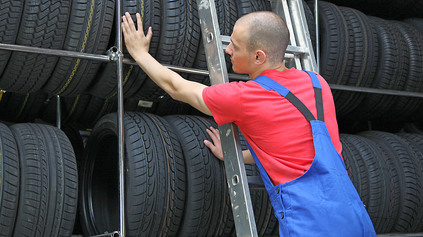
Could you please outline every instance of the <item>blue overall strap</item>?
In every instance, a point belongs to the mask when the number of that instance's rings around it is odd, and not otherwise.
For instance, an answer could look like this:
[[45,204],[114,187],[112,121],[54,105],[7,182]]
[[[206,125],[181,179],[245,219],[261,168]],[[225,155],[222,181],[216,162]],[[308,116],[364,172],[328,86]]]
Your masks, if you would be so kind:
[[270,179],[270,178],[262,165],[253,149],[251,147],[249,143],[247,142],[248,147],[255,162],[255,163],[259,170],[261,176],[263,180],[263,182],[265,186],[266,190],[270,190],[270,187],[271,189],[273,185],[271,180]]
[[[283,98],[284,97],[299,110],[308,121],[311,121],[316,120],[315,118],[308,108],[305,106],[303,102],[298,99],[290,90],[273,80],[266,76],[262,75],[259,76],[252,81],[254,81],[260,85],[265,89],[271,91],[269,90],[273,90],[280,94]],[[316,106],[318,104],[317,100],[316,102]],[[323,112],[323,105],[321,109]],[[319,84],[318,84],[320,87],[320,82]]]

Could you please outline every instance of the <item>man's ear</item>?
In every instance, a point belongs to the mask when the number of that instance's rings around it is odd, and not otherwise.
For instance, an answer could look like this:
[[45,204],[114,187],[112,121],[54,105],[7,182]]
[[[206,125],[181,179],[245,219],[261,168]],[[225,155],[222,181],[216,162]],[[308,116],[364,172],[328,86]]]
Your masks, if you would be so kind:
[[255,60],[256,64],[261,64],[265,63],[265,62],[267,58],[267,57],[266,53],[262,50],[258,50],[256,51]]

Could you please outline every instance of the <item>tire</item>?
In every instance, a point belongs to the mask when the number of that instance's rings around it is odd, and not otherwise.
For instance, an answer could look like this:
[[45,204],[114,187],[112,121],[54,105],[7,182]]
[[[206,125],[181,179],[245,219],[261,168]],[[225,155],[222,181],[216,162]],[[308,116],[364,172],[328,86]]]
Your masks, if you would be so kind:
[[[179,157],[177,148],[180,146],[167,129],[159,124],[166,124],[162,120],[152,115],[146,115],[135,113],[126,113],[124,117],[125,155],[125,215],[127,232],[127,236],[166,236],[174,235],[173,231],[178,228],[179,207],[184,201],[183,183],[184,171],[180,166],[183,157]],[[117,147],[117,141],[118,135],[116,114],[108,114],[97,123],[88,139],[87,145],[84,154],[84,165],[82,169],[82,176],[80,201],[82,210],[81,214],[84,235],[94,235],[119,229],[119,204],[118,195],[112,192],[118,190],[118,170],[116,166],[118,152]]]
[[91,96],[89,100],[85,109],[77,121],[77,124],[83,128],[88,129],[92,129],[95,125],[104,115],[117,111],[117,107],[118,107],[116,98],[108,99],[104,99],[98,98],[94,96]]
[[47,94],[41,93],[29,94],[23,95],[11,92],[8,92],[3,94],[0,104],[0,119],[7,121],[16,123],[19,122],[34,122],[35,119],[39,117],[42,107],[47,98]]
[[[140,13],[143,21],[143,28],[145,33],[147,33],[148,27],[152,26],[153,34],[149,51],[152,56],[156,57],[157,52],[159,45],[160,30],[161,26],[160,19],[160,10],[161,8],[159,0],[144,1],[140,0],[129,0],[125,1],[122,1],[122,6],[123,12],[127,12],[131,14],[133,20],[137,25],[135,13]],[[117,68],[115,63],[103,63],[94,83],[89,90],[91,94],[97,97],[105,99],[110,99],[116,97],[117,93]],[[142,72],[138,66],[124,64],[123,69],[123,85],[124,97],[127,98],[134,96],[140,89],[147,79],[146,74]],[[124,55],[130,55],[124,46],[123,51]],[[115,41],[115,37],[112,37],[111,42]]]
[[[75,155],[78,173],[81,169],[83,161],[82,159],[84,147],[84,145],[82,137],[78,128],[75,124],[71,124],[73,125],[67,125],[62,127],[61,129],[65,134],[68,138],[72,146]],[[76,215],[75,222],[72,233],[72,235],[83,235],[82,231],[81,222],[79,216],[80,215]],[[77,213],[81,212],[80,211],[79,202],[77,205]],[[80,178],[79,172],[78,174],[78,178]],[[80,182],[80,179],[78,179],[78,182]]]
[[348,174],[362,201],[366,206],[369,202],[369,180],[367,168],[361,156],[360,151],[355,145],[351,138],[347,134],[343,134],[340,138],[343,148],[342,152],[342,156],[344,160]]
[[54,127],[48,125],[34,124],[15,124],[10,127],[17,143],[20,158],[21,180],[19,200],[19,204],[13,236],[70,236],[72,233],[76,213],[78,190],[77,170],[75,158],[70,142],[64,133],[60,130]]
[[[96,76],[95,84],[89,89],[89,93],[94,96],[99,98],[106,99],[113,99],[117,98],[118,87],[117,86],[117,68],[115,63],[108,63],[102,65],[99,72]],[[124,98],[129,98],[134,95],[134,91],[139,90],[144,79],[139,80],[139,76],[141,69],[137,66],[124,64],[123,69],[122,80],[123,92]]]
[[368,182],[368,197],[365,205],[377,233],[388,233],[392,227],[393,222],[389,213],[391,202],[390,194],[391,192],[391,185],[389,182],[389,173],[387,169],[380,150],[379,150],[374,142],[364,137],[355,135],[345,135],[342,136],[345,142],[346,141],[358,151],[357,157],[350,157],[344,156],[344,159],[361,159],[365,168],[366,173],[362,173],[361,176],[365,176]]
[[[403,133],[399,133],[398,136],[402,138],[411,149],[415,152],[417,164],[416,168],[417,172],[419,172],[423,170],[423,136],[418,134]],[[414,219],[414,223],[411,225],[410,232],[419,232],[423,231],[423,199],[421,194],[420,197],[420,201],[418,204],[417,210],[418,216]],[[421,182],[420,185],[420,195],[423,191],[423,188]]]
[[[182,66],[176,64],[179,56],[177,54],[183,45],[186,33],[184,30],[187,23],[186,16],[189,9],[192,8],[192,1],[172,0],[160,0],[160,12],[161,16],[160,30],[158,42],[158,46],[155,59],[163,64]],[[147,78],[135,97],[145,100],[156,102],[163,98],[167,94],[149,78]]]
[[404,22],[414,26],[417,30],[421,31],[419,32],[423,31],[423,20],[420,18],[408,18],[402,21]]
[[[349,50],[350,51],[352,64],[346,70],[344,75],[347,79],[344,84],[359,87],[371,87],[376,71],[378,59],[378,41],[376,32],[366,16],[361,12],[351,8],[339,7],[346,21],[349,34],[350,45],[353,47]],[[350,117],[347,115],[356,108],[365,97],[365,94],[354,92],[337,91],[336,94],[339,94],[337,102],[337,112],[338,116]]]
[[[112,29],[113,23],[115,0],[73,0],[66,37],[63,49],[71,51],[96,54],[104,54],[107,48]],[[61,56],[50,79],[42,89],[48,93],[66,96],[77,96],[86,90],[92,81],[100,66],[100,61],[62,57]]]
[[[408,48],[403,36],[399,32],[390,22],[374,17],[370,17],[370,22],[374,25],[377,32],[379,44],[379,60],[375,78],[372,87],[374,88],[398,90],[403,90],[408,74],[408,69],[409,55]],[[368,94],[362,102],[356,112],[358,118],[364,119],[376,119],[381,118],[384,116],[390,116],[389,112],[395,102],[397,97],[388,95]]]
[[[397,28],[404,38],[408,47],[409,59],[408,77],[406,78],[404,87],[402,91],[418,92],[423,90],[423,81],[420,79],[423,74],[423,38],[422,33],[415,28],[408,24],[396,21],[392,21],[393,25]],[[396,99],[396,100],[390,111],[390,119],[403,121],[404,120],[412,121],[414,116],[420,112],[419,108],[423,105],[421,98],[407,97],[400,97]]]
[[[237,10],[239,5],[235,1],[223,0],[215,0],[215,4],[218,18],[219,26],[221,35],[229,35],[231,34],[236,21],[239,15],[239,11]],[[196,56],[194,60],[193,68],[207,70],[207,62],[206,57],[203,40],[200,35],[199,49]],[[194,74],[187,75],[188,80],[195,81],[207,85],[211,85],[209,76],[205,76]],[[229,56],[225,54],[226,66],[229,73],[232,69]],[[250,9],[253,9],[252,4]],[[251,2],[247,4],[251,5]]]
[[[16,40],[16,44],[20,45],[54,49],[62,49],[65,38],[69,18],[71,1],[68,0],[64,1],[52,0],[54,1],[45,1],[36,0],[32,1],[25,1],[18,34]],[[51,75],[58,60],[58,56],[50,56],[42,54],[37,54],[21,52],[13,52],[10,57],[9,61],[3,75],[0,79],[0,88],[7,90],[24,94],[38,92],[47,81]]]
[[398,176],[399,186],[399,195],[398,210],[397,214],[393,213],[392,217],[395,221],[390,231],[395,232],[408,232],[413,226],[413,224],[419,214],[418,210],[421,197],[421,190],[422,176],[421,172],[417,172],[416,167],[418,167],[418,162],[413,150],[408,147],[406,143],[397,136],[393,134],[383,132],[371,131],[360,133],[360,134],[378,143],[388,152],[394,155],[390,162],[397,163],[393,166],[398,170],[396,172]]
[[[0,4],[0,26],[2,29],[0,33],[0,42],[7,44],[15,44],[16,39],[22,15],[24,1],[20,0],[16,1],[2,1]],[[9,58],[12,52],[8,50],[0,50],[0,78],[8,62]]]
[[228,195],[224,177],[223,165],[210,151],[204,144],[204,140],[209,138],[205,129],[213,125],[208,120],[197,116],[167,116],[166,119],[173,127],[178,137],[182,147],[185,160],[187,184],[186,197],[186,203],[183,220],[178,235],[181,236],[198,236],[219,235],[225,229],[224,224],[229,212],[230,207],[221,204],[227,203]]
[[[81,117],[89,102],[91,96],[86,94],[82,94],[84,95],[80,95],[73,97],[61,97],[60,100],[61,122],[64,125],[75,123]],[[42,120],[51,124],[57,124],[57,98],[54,96],[47,100],[42,109],[40,113],[40,117]]]
[[[349,52],[352,50],[349,39],[349,34],[346,21],[338,7],[333,4],[325,2],[319,2],[319,24],[321,32],[320,36],[321,38],[321,51],[320,74],[330,83],[345,85],[346,83],[345,71],[351,67],[351,58],[352,54]],[[336,96],[334,92],[335,102],[340,93]]]
[[269,1],[261,0],[236,0],[237,7],[238,13],[238,18],[242,17],[242,16],[252,12],[259,11],[271,11],[271,6]]
[[16,142],[9,128],[0,122],[0,192],[0,236],[5,237],[12,236],[14,228],[18,206],[20,182],[20,177],[19,156]]

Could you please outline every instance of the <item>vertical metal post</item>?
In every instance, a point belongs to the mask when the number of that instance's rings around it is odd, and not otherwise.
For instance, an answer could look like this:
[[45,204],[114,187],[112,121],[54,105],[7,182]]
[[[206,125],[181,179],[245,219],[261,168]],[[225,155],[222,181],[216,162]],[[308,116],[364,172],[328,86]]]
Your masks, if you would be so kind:
[[316,71],[315,72],[319,73],[320,67],[320,47],[319,30],[319,22],[318,5],[318,0],[315,0],[314,5],[315,5],[314,12],[315,19],[316,35],[315,34],[316,40],[316,65],[317,63],[316,67]]
[[57,102],[56,109],[56,127],[60,129],[61,129],[61,104],[60,95],[56,95]]
[[117,52],[118,59],[116,63],[117,67],[118,102],[118,110],[117,114],[118,118],[118,140],[119,170],[119,193],[120,215],[120,236],[123,237],[125,236],[125,214],[124,191],[124,137],[123,114],[123,64],[122,41],[121,18],[121,0],[116,0],[116,30]]
[[[246,176],[244,162],[240,146],[237,127],[233,124],[227,124],[219,127],[227,179],[236,229],[237,236],[257,236],[257,231],[253,212],[248,184]],[[210,74],[211,83],[216,84],[228,82],[228,76],[219,27],[214,0],[197,0],[198,9],[203,41],[207,58],[208,67]]]

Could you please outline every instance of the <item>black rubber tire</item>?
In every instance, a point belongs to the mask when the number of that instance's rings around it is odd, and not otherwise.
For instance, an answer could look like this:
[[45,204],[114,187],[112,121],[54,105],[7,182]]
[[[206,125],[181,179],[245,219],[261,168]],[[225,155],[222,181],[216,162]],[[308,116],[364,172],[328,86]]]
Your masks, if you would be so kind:
[[[378,59],[378,41],[376,32],[366,16],[362,12],[352,9],[353,8],[340,7],[341,12],[346,20],[351,48],[350,50],[352,63],[348,69],[346,70],[344,75],[347,79],[344,85],[371,87],[376,71]],[[336,94],[340,94],[336,100],[337,114],[339,116],[347,115],[357,107],[364,98],[365,94],[354,92],[336,91]]]
[[408,18],[402,21],[405,22],[411,25],[412,25],[416,28],[421,32],[423,31],[423,19],[421,18]]
[[178,235],[181,236],[213,236],[223,232],[224,228],[225,218],[228,218],[228,214],[230,207],[221,204],[226,203],[228,198],[223,165],[211,152],[204,144],[204,139],[209,139],[205,129],[213,125],[208,120],[197,116],[180,116],[169,116],[165,118],[173,127],[179,138],[184,153],[187,179],[186,183],[187,187],[186,194],[186,203],[184,215]]
[[[20,0],[15,1],[2,1],[0,4],[0,26],[2,30],[0,32],[0,42],[7,44],[15,44],[16,39],[22,15],[24,1]],[[3,72],[8,62],[9,58],[12,52],[8,50],[0,50],[0,79]]]
[[236,0],[237,7],[238,13],[238,18],[249,13],[257,11],[269,11],[273,10],[271,8],[270,2],[266,0]]
[[39,117],[39,113],[41,110],[47,97],[46,93],[41,93],[29,94],[23,95],[11,92],[7,92],[3,94],[0,104],[0,119],[7,121],[16,123],[19,122],[34,122],[35,119]]
[[[61,1],[57,0],[47,1],[35,0],[33,1],[25,1],[18,34],[16,40],[16,44],[21,45],[55,49],[62,49],[66,34],[67,27],[69,19],[71,0]],[[10,57],[8,64],[0,80],[0,88],[11,91],[21,93],[30,93],[37,92],[48,80],[58,60],[58,56],[50,56],[43,54],[38,54],[19,52],[13,52]]]
[[343,159],[349,176],[361,199],[365,206],[369,201],[369,180],[367,167],[366,167],[362,157],[361,158],[360,150],[355,146],[355,142],[346,134],[341,134],[340,139],[343,147],[342,154]]
[[[61,129],[65,134],[68,138],[72,146],[75,156],[78,173],[81,169],[83,161],[82,159],[84,148],[84,143],[78,127],[78,126],[74,124],[71,124],[63,126],[62,125]],[[72,235],[83,235],[81,223],[79,215],[76,215],[75,221],[72,233]],[[81,212],[80,211],[80,206],[78,201],[77,208],[77,213]],[[77,178],[80,178],[79,174]],[[80,182],[80,179],[78,179],[78,182]]]
[[[375,17],[370,17],[370,22],[374,25],[377,32],[379,44],[379,49],[378,66],[372,87],[374,88],[398,90],[403,90],[408,74],[409,52],[403,36],[399,33],[398,29],[389,22]],[[392,107],[397,97],[393,96],[376,94],[367,94],[365,98],[355,112],[358,118],[374,119],[383,118],[383,116],[390,116],[389,111]]]
[[95,125],[104,115],[117,111],[117,107],[118,107],[116,98],[108,99],[103,99],[93,96],[91,96],[84,111],[78,119],[77,122],[78,125],[85,129],[90,129],[94,127]]
[[[329,83],[345,85],[347,78],[345,75],[346,70],[351,67],[352,60],[351,59],[352,54],[349,52],[352,50],[349,39],[349,34],[346,21],[338,7],[333,4],[325,2],[319,2],[319,19],[321,50],[320,73]],[[335,100],[336,102],[336,93],[334,93]]]
[[170,183],[169,198],[169,205],[166,209],[169,213],[165,222],[168,229],[166,236],[176,236],[181,224],[184,213],[186,188],[186,172],[184,158],[181,145],[180,144],[176,134],[171,126],[164,118],[148,113],[144,115],[149,119],[148,123],[150,127],[155,126],[158,131],[156,139],[157,140],[161,141],[164,148],[164,156],[166,156],[169,169],[169,178]]
[[[179,53],[184,42],[186,32],[184,31],[185,27],[188,23],[186,19],[188,11],[192,11],[193,1],[171,0],[159,0],[160,4],[160,13],[161,17],[160,28],[160,32],[158,41],[158,47],[155,58],[162,64],[181,66],[176,64],[180,56],[175,54]],[[164,97],[167,94],[149,78],[147,78],[136,95],[137,98],[154,102],[158,101]]]
[[[153,36],[150,45],[149,53],[154,57],[156,56],[159,45],[161,19],[160,18],[160,0],[143,1],[141,0],[128,0],[122,2],[122,11],[130,13],[136,25],[137,24],[135,14],[140,13],[143,23],[144,32],[147,33],[148,27],[152,26]],[[94,83],[89,90],[92,95],[105,99],[110,99],[117,96],[117,68],[115,63],[104,63],[101,67]],[[147,79],[146,74],[137,66],[125,64],[123,68],[123,85],[124,97],[127,98],[134,96],[140,89]],[[124,55],[130,55],[124,46],[123,51]],[[111,42],[114,42],[115,38],[112,34],[112,38]]]
[[417,171],[418,163],[417,159],[414,153],[402,139],[393,134],[375,131],[367,131],[359,134],[376,142],[388,152],[394,156],[389,162],[397,163],[393,166],[398,170],[396,172],[398,176],[399,186],[398,185],[399,197],[398,210],[397,214],[392,213],[392,218],[396,219],[390,231],[395,232],[408,232],[412,228],[417,216],[419,215],[418,210],[421,197],[421,193],[422,173]]
[[[418,173],[422,171],[423,169],[423,135],[418,134],[402,133],[398,133],[397,135],[401,137],[406,143],[415,152],[417,163],[416,169]],[[413,223],[410,229],[410,232],[422,232],[423,230],[423,199],[422,195],[423,189],[423,184],[420,183],[420,200],[418,204],[417,211],[418,214]]]
[[[375,229],[377,233],[388,233],[392,227],[393,221],[389,214],[390,206],[392,202],[391,198],[391,186],[389,172],[382,157],[382,153],[374,142],[364,137],[355,135],[342,135],[343,139],[356,148],[359,153],[355,159],[361,159],[366,169],[367,173],[364,174],[368,180],[369,185],[368,188],[368,198],[366,203],[365,201],[366,208],[373,223]],[[347,157],[343,156],[345,160]]]
[[[423,34],[414,27],[408,24],[402,22],[392,21],[391,22],[396,27],[402,35],[407,43],[409,55],[409,61],[408,76],[406,79],[403,91],[418,92],[423,90],[423,80],[421,80],[423,73]],[[405,120],[412,121],[414,116],[420,112],[419,108],[423,105],[423,101],[421,98],[407,97],[398,97],[389,112],[391,116],[389,116],[390,119],[399,120]]]
[[[125,208],[127,236],[169,236],[174,235],[183,209],[184,197],[184,172],[182,157],[177,139],[167,128],[166,122],[153,115],[146,115],[138,113],[126,113],[124,117],[125,155]],[[82,210],[81,215],[83,222],[84,235],[92,235],[117,230],[119,226],[119,213],[118,196],[113,193],[118,190],[117,145],[118,140],[117,115],[113,113],[105,116],[97,123],[88,139],[87,145],[84,154],[84,165],[82,171],[81,193],[80,200]]]
[[75,156],[70,143],[65,134],[59,129],[48,125],[34,124],[15,124],[10,127],[16,141],[19,152],[21,173],[21,180],[18,211],[13,236],[70,236],[73,229],[77,206],[78,186],[77,170]]
[[348,0],[327,0],[338,5],[346,6],[354,8],[364,12],[366,15],[370,15],[380,17],[386,19],[402,19],[408,17],[423,17],[423,13],[422,12],[423,8],[421,0],[370,0],[372,1],[358,0],[354,1]]
[[[96,54],[104,54],[108,46],[110,36],[112,32],[113,21],[115,10],[115,0],[73,0],[70,18],[63,49],[71,51]],[[101,65],[99,61],[65,57],[61,57],[58,62],[52,75],[46,84],[44,85],[43,90],[51,94],[58,94],[64,96],[77,96],[86,90],[92,81],[98,70]]]
[[5,237],[12,236],[14,228],[18,205],[20,182],[20,177],[19,156],[16,142],[9,128],[0,122],[0,194],[0,236]]
[[[60,97],[60,101],[61,121],[62,125],[65,125],[75,123],[81,117],[89,102],[91,96],[86,94],[82,94],[74,97]],[[51,124],[57,124],[57,96],[52,96],[46,100],[44,105],[40,113],[40,118],[44,121]]]

